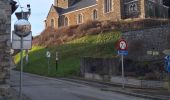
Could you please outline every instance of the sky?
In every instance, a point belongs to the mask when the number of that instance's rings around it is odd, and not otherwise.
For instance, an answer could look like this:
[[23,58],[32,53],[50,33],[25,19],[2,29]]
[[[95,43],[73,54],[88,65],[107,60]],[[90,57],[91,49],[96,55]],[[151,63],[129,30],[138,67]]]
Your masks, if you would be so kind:
[[[31,8],[31,15],[29,19],[30,24],[31,22],[33,36],[39,35],[44,29],[44,21],[46,18],[50,8],[54,1],[55,0],[19,0],[20,3],[23,8],[24,6],[24,9],[22,10],[27,11],[27,4],[30,4]],[[14,24],[17,20],[17,19],[14,13],[12,16],[12,30],[14,29],[13,26],[14,28]],[[21,10],[18,6],[18,10],[17,8],[16,12],[20,12]],[[18,0],[14,0],[17,1],[18,3]]]

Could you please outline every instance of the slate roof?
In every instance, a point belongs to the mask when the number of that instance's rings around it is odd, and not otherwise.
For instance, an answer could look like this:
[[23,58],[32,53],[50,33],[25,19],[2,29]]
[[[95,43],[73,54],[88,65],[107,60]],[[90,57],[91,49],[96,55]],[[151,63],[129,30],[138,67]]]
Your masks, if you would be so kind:
[[97,4],[96,0],[79,0],[81,1],[77,2],[71,6],[66,9],[62,9],[62,8],[55,7],[57,12],[60,14],[62,14],[66,13],[80,9],[91,6]]

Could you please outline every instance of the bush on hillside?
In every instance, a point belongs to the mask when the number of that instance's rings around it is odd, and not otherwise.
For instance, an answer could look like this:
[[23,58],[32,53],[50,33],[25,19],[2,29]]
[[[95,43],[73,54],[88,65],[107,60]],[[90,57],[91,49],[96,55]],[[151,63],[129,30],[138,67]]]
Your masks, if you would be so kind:
[[[54,45],[63,43],[86,35],[101,34],[106,31],[122,31],[120,32],[135,30],[147,28],[157,26],[170,24],[170,20],[159,20],[149,19],[145,19],[143,20],[133,20],[121,21],[117,21],[117,22],[109,20],[103,21],[88,21],[83,24],[78,25],[74,25],[66,27],[62,27],[58,29],[54,29],[49,27],[42,31],[40,36],[37,36],[35,39],[34,37],[33,44],[36,45],[48,45],[46,44]],[[168,41],[170,40],[168,37]],[[45,41],[47,42],[49,43],[45,43]],[[53,40],[50,40],[51,39]],[[58,42],[59,41],[61,42]]]
[[100,22],[98,21],[90,21],[90,20],[84,23],[85,24],[80,24],[77,28],[75,32],[78,36],[79,35],[83,36],[87,33],[89,32],[86,32],[92,29],[95,30],[93,29],[98,27],[96,26],[100,24]]
[[87,31],[87,35],[95,35],[101,33],[101,28],[99,27],[95,28],[91,28],[88,30]]

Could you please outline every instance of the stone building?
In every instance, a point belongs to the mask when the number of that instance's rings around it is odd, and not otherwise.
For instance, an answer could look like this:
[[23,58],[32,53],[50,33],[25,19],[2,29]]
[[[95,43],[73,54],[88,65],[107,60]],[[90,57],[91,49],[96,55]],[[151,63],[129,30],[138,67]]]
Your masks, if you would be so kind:
[[8,95],[8,91],[9,87],[8,83],[9,79],[10,63],[10,38],[11,36],[10,37],[11,29],[11,14],[15,11],[17,7],[15,6],[16,4],[17,3],[11,0],[0,0],[0,98]]
[[142,18],[140,19],[149,18],[168,18],[168,7],[164,5],[162,0],[54,0],[54,5],[52,5],[45,21],[45,27],[49,27],[56,28],[63,26],[66,26],[80,24],[89,20],[115,20],[115,21],[127,19],[132,18]]

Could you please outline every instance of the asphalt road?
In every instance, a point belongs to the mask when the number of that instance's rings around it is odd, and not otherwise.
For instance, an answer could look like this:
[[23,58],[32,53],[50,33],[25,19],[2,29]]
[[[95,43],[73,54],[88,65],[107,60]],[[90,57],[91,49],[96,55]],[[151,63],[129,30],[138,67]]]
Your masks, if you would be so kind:
[[[67,81],[56,79],[51,78],[43,77],[36,75],[28,74],[24,73],[23,80],[23,93],[27,96],[33,100],[145,100],[147,99],[139,98],[135,97],[116,93],[107,91],[103,91],[98,87],[94,87],[81,84]],[[18,92],[19,88],[19,72],[13,71],[11,73],[11,83],[15,90],[16,89]]]

